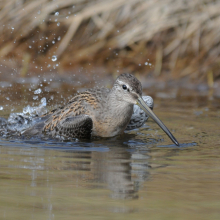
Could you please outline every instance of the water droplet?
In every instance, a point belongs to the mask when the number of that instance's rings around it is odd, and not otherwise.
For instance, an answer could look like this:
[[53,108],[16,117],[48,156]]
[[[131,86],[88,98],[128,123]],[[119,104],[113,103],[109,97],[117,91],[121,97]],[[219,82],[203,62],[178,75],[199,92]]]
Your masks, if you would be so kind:
[[42,91],[40,88],[36,90],[35,89],[34,94],[40,94]]
[[4,109],[3,106],[0,106],[0,110],[3,110]]
[[58,56],[54,55],[53,54],[52,59],[53,62],[57,61],[57,57]]
[[23,108],[23,113],[25,114],[29,113],[30,106],[29,105]]
[[59,42],[61,40],[61,36],[60,35],[57,39]]
[[59,14],[59,12],[55,12],[55,16],[58,16]]
[[145,65],[148,65],[148,62],[145,62]]
[[58,21],[57,26],[60,26],[60,22],[59,23]]
[[41,106],[46,106],[46,98],[44,96],[41,100]]
[[37,100],[38,98],[38,96],[33,96],[33,100]]
[[52,44],[55,44],[55,41],[52,41]]

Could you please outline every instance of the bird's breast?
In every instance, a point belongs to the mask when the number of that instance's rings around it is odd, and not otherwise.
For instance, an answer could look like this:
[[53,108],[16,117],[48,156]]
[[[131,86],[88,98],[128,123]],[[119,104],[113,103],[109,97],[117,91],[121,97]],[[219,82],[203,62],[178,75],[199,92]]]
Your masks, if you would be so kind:
[[125,108],[123,110],[117,109],[114,111],[113,111],[110,109],[107,110],[101,114],[96,115],[96,117],[93,117],[93,129],[92,134],[93,136],[108,137],[112,137],[122,133],[124,131],[128,124],[130,120],[133,110],[133,105],[132,105]]

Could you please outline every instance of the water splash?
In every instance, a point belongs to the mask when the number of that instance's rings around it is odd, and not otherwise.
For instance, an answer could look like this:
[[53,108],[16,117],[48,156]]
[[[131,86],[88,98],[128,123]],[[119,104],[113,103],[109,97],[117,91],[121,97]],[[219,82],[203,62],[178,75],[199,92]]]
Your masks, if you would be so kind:
[[[23,109],[23,113],[21,113],[22,114],[27,115],[27,114],[31,116],[40,116],[46,113],[47,113],[46,104],[47,104],[46,99],[45,97],[41,99],[41,104],[39,106],[33,107],[29,106],[29,105],[24,108]],[[17,113],[19,114],[20,114],[20,113]]]
[[11,113],[9,116],[8,120],[4,119],[5,118],[0,118],[0,133],[3,137],[7,137],[15,135],[18,135],[22,133],[29,128],[35,124],[39,116],[40,116],[47,113],[47,109],[46,108],[47,102],[45,97],[43,98],[42,98],[39,105],[34,107],[32,107],[29,105],[23,108],[23,112],[21,113]]
[[40,94],[42,91],[40,88],[36,90],[35,89],[34,94]]

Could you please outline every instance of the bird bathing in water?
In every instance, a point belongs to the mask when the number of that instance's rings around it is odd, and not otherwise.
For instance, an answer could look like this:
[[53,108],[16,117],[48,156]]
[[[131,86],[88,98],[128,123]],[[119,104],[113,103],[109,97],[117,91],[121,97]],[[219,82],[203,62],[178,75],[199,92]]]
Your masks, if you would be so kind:
[[78,94],[74,97],[65,105],[51,111],[45,115],[39,117],[39,122],[24,132],[24,135],[35,135],[43,133],[53,137],[75,138],[84,139],[95,137],[112,137],[121,134],[127,129],[132,129],[132,118],[134,119],[133,109],[134,105],[138,105],[145,113],[155,121],[174,143],[178,146],[178,142],[169,130],[152,111],[145,102],[142,97],[142,87],[140,81],[135,76],[125,73],[118,76],[112,88],[112,89],[103,88],[97,89],[90,89]]

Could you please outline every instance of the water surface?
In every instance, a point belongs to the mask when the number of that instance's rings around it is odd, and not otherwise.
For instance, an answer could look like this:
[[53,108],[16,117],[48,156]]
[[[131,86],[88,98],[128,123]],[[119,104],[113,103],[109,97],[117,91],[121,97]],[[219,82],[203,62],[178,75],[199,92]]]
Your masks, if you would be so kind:
[[[203,96],[196,94],[184,94],[176,90],[175,96],[170,97],[167,91],[163,97],[152,92],[155,102],[154,111],[175,136],[182,146],[177,148],[151,119],[143,128],[128,132],[118,137],[92,140],[87,142],[64,142],[53,140],[26,139],[10,137],[0,139],[0,178],[1,182],[0,193],[0,219],[122,219],[207,219],[219,219],[220,213],[220,136],[219,132],[220,116],[220,99],[213,97]],[[11,83],[4,82],[1,87],[0,105],[4,108],[0,112],[0,116],[8,117],[11,112],[21,112],[26,105],[34,106],[39,105],[40,99],[46,97],[51,108],[66,102],[73,94],[73,87],[64,83],[52,82],[48,79],[40,86],[39,82]],[[42,87],[42,91],[39,95],[33,92]],[[82,87],[74,85],[74,93]]]

